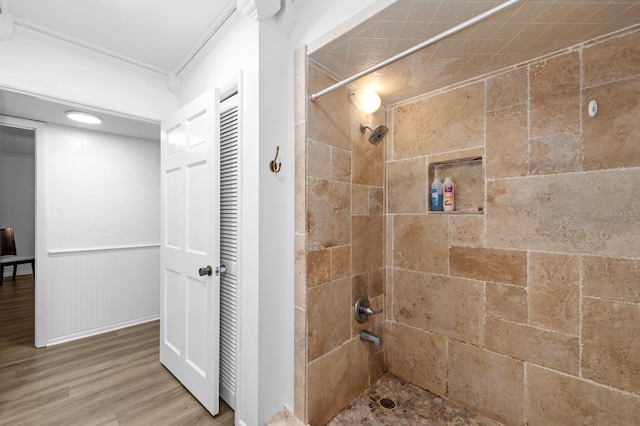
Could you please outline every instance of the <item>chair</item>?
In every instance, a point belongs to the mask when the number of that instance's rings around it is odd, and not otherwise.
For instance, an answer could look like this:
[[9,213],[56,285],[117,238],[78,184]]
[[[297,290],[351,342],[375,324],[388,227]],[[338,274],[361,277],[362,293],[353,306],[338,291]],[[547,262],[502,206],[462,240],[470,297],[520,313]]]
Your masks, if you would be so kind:
[[17,256],[14,233],[13,228],[0,228],[0,287],[3,283],[4,271],[5,266],[13,266],[13,274],[12,278],[15,282],[16,274],[17,265],[31,263],[32,271],[35,277],[35,256]]

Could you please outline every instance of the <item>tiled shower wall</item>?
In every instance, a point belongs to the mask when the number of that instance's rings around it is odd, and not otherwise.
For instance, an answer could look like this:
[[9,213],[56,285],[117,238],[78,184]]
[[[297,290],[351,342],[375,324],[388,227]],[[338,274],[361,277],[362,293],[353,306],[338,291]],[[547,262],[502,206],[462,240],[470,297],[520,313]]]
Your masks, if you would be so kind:
[[[387,286],[388,323],[385,347],[389,372],[509,425],[636,424],[640,421],[640,29],[588,42],[570,50],[424,97],[392,109],[393,145],[387,159],[387,265],[392,266]],[[476,214],[436,214],[428,212],[429,164],[439,160],[484,157],[484,185],[477,186],[484,211]],[[596,118],[588,117],[587,104],[594,98],[600,107]],[[452,175],[459,189],[476,183]]]
[[384,231],[384,144],[373,146],[368,141],[369,133],[360,133],[358,122],[374,127],[386,123],[386,111],[382,109],[374,114],[362,114],[350,105],[347,88],[335,91],[314,102],[307,101],[306,94],[324,89],[337,81],[311,64],[307,65],[304,49],[296,53],[296,259],[295,326],[296,330],[295,415],[313,425],[323,425],[373,383],[384,371],[384,349],[359,340],[359,330],[368,329],[383,337],[384,315],[377,315],[360,324],[354,320],[353,307],[358,296],[368,296],[374,309],[383,308],[385,283],[383,247]]

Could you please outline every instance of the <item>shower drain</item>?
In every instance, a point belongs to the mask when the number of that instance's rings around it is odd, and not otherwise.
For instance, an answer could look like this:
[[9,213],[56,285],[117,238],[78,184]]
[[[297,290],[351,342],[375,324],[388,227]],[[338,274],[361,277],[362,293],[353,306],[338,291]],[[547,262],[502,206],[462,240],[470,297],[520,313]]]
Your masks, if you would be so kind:
[[386,409],[392,410],[393,409],[396,407],[396,403],[391,399],[387,398],[382,398],[379,402],[380,406]]

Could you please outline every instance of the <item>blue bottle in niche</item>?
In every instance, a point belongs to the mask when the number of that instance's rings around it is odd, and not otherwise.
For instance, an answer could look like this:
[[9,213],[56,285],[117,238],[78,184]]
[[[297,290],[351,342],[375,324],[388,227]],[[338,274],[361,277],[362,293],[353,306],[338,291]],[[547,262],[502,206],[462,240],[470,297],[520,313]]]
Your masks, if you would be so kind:
[[435,177],[433,182],[431,186],[431,211],[443,211],[443,185],[439,178]]

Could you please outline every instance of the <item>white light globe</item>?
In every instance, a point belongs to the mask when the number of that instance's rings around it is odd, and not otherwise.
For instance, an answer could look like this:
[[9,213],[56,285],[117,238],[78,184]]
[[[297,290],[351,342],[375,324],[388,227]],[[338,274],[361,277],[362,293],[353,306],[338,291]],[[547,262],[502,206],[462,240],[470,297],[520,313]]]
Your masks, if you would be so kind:
[[381,105],[381,99],[379,95],[375,92],[370,90],[363,89],[359,89],[350,94],[350,99],[353,104],[361,111],[365,113],[372,113],[378,110]]

